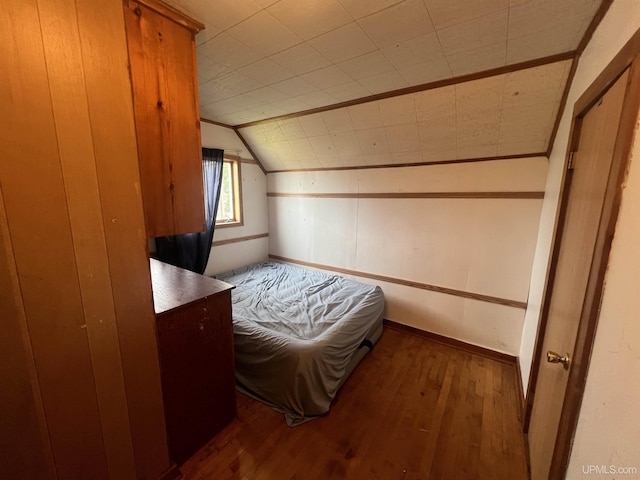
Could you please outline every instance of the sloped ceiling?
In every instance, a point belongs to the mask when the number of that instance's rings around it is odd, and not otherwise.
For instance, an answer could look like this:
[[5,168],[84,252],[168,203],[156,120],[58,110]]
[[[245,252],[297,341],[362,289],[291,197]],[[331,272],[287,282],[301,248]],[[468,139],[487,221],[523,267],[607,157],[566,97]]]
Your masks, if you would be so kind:
[[242,136],[251,140],[252,148],[267,170],[281,170],[418,163],[470,158],[478,158],[536,153],[544,155],[570,67],[570,60],[458,84],[293,118],[268,122],[239,129]]
[[[205,119],[236,127],[267,170],[345,167],[540,153],[546,151],[568,76],[571,60],[542,62],[536,60],[569,53],[548,61],[571,58],[600,7],[603,0],[168,0],[170,4],[204,23],[207,28],[196,37],[201,115]],[[519,65],[511,72],[435,88],[432,83],[511,65]],[[402,89],[421,90],[425,90],[379,99],[387,92],[402,93]],[[360,98],[367,102],[355,105]]]

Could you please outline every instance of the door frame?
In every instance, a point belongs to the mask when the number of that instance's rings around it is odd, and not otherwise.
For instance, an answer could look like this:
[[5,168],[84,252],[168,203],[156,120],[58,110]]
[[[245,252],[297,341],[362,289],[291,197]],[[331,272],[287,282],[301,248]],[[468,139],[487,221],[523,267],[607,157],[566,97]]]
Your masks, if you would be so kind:
[[525,415],[523,425],[524,433],[528,432],[533,405],[547,323],[567,208],[571,187],[572,171],[567,169],[571,154],[578,146],[583,118],[590,109],[626,70],[630,69],[613,155],[611,171],[608,179],[603,209],[592,259],[586,293],[579,324],[565,396],[550,470],[549,479],[561,479],[565,476],[581,407],[596,330],[608,261],[621,202],[624,180],[628,167],[635,126],[640,106],[640,33],[639,29],[574,104],[571,127],[565,160],[559,212],[554,234],[551,260],[542,302],[542,309],[527,392]]

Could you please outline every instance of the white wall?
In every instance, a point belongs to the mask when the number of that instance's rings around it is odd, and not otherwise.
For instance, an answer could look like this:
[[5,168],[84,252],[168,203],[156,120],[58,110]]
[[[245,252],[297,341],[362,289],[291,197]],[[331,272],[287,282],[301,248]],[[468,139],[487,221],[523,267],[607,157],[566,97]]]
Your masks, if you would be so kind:
[[[637,404],[640,397],[640,299],[637,292],[640,281],[640,164],[640,143],[636,133],[628,179],[624,193],[611,253],[599,320],[578,427],[571,456],[567,478],[582,478],[588,465],[614,465],[618,467],[636,467],[640,473],[640,424]],[[640,2],[628,0],[615,0],[581,58],[550,160],[550,166],[531,283],[529,307],[526,314],[520,356],[523,373],[523,386],[527,385],[532,354],[540,311],[540,300],[543,291],[558,203],[558,195],[563,173],[563,163],[568,139],[571,113],[574,103],[632,35],[640,26]],[[629,476],[621,475],[615,478],[635,478],[638,474]]]
[[[243,226],[217,228],[214,233],[214,242],[218,241],[268,233],[269,229],[266,189],[266,177],[258,165],[242,162],[241,167],[243,206]],[[260,238],[251,240],[212,247],[209,262],[205,271],[205,275],[213,275],[259,261],[267,260],[268,254],[268,238]],[[202,136],[202,146],[208,148],[222,148],[227,153],[238,156],[246,160],[252,160],[252,158],[233,130],[203,122],[201,122]]]
[[[526,302],[542,199],[370,199],[269,197],[270,253],[289,258],[408,280],[517,301]],[[417,167],[268,174],[268,191],[275,193],[346,193],[542,191],[548,163],[544,157],[486,162]],[[381,284],[387,299],[386,319],[513,355],[518,354],[525,310],[389,283]]]

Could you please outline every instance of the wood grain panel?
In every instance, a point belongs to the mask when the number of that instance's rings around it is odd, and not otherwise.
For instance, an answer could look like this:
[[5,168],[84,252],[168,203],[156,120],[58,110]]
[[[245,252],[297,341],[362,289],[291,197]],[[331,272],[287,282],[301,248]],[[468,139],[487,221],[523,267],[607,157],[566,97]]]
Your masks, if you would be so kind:
[[75,4],[62,0],[50,0],[39,5],[51,96],[71,226],[89,345],[110,476],[123,478],[135,475],[135,470],[119,344],[105,237],[101,216],[101,203],[93,148],[91,127],[86,96],[78,93],[86,91]]
[[1,186],[0,187],[0,293],[0,323],[2,330],[0,337],[0,350],[4,358],[0,364],[0,383],[3,387],[0,396],[0,411],[2,415],[0,434],[0,450],[2,454],[0,461],[0,470],[5,478],[40,478],[44,480],[56,479],[54,460],[32,351],[14,256]]
[[[589,299],[590,280],[594,258],[604,254],[606,267],[607,248],[598,245],[597,239],[600,235],[602,216],[607,214],[606,199],[618,189],[614,182],[609,186],[607,180],[612,169],[612,160],[621,111],[624,103],[628,77],[624,75],[587,114],[582,122],[579,144],[579,156],[576,167],[569,175],[569,196],[561,214],[561,236],[554,276],[550,281],[548,316],[543,341],[543,351],[574,352],[570,355],[575,358],[576,334],[586,305],[593,301]],[[539,367],[529,433],[532,479],[560,478],[560,474],[549,476],[552,458],[557,452],[557,435],[565,393],[574,389],[567,384],[570,374],[542,360]],[[577,366],[572,358],[571,372],[575,370]],[[599,296],[596,302],[599,306]]]
[[[4,61],[0,67],[0,98],[6,110],[0,121],[0,139],[5,147],[0,176],[15,268],[15,284],[19,283],[34,364],[32,377],[38,380],[46,424],[40,430],[49,429],[41,449],[31,448],[32,463],[19,478],[46,478],[54,467],[57,478],[158,478],[168,467],[150,285],[141,201],[122,6],[119,0],[79,4],[49,0],[28,0],[19,4],[1,3],[2,17],[8,20],[0,35]],[[46,456],[49,441],[52,459],[43,467],[39,451]],[[41,468],[34,476],[27,473],[29,468]],[[118,347],[127,354],[118,357]]]
[[137,0],[137,3],[147,6],[168,19],[181,25],[189,30],[194,34],[198,33],[199,31],[204,30],[205,26],[200,22],[186,15],[182,12],[163,2],[156,0]]
[[268,257],[274,260],[306,266],[364,278],[416,288],[470,299],[522,309],[526,309],[528,303],[469,292],[413,281],[347,269],[339,267],[324,265],[270,254]]
[[[45,55],[38,5],[35,0],[20,2],[2,2],[2,17],[9,20],[4,23],[0,37],[4,60],[0,69],[1,84],[0,97],[4,110],[0,120],[0,143],[4,146],[0,174],[14,255],[49,432],[58,477],[107,479],[108,471],[88,342],[66,195],[48,79]],[[64,56],[67,52],[61,47],[57,58]],[[64,40],[59,35],[54,39],[58,45]]]
[[203,231],[205,227],[199,113],[195,65],[195,46],[192,32],[141,4],[133,1],[127,1],[125,8],[125,14],[133,91],[140,166],[147,232],[148,237]]
[[78,2],[78,13],[84,70],[102,210],[101,215],[106,242],[128,405],[129,417],[137,478],[158,478],[170,468],[166,440],[150,276],[140,186],[140,173],[138,164],[130,78],[126,67],[127,49],[122,4],[117,0],[97,2]]
[[544,191],[539,192],[401,192],[379,193],[286,193],[268,192],[267,197],[306,198],[359,199],[440,199],[444,198],[455,199],[544,199]]

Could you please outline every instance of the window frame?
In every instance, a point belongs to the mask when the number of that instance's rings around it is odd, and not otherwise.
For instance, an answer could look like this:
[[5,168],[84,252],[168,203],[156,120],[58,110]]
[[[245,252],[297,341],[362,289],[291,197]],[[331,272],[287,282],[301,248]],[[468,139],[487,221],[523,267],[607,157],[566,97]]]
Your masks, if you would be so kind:
[[243,204],[241,166],[241,159],[239,156],[229,155],[223,155],[223,162],[229,164],[231,169],[233,196],[234,202],[234,217],[232,220],[219,222],[216,219],[215,228],[239,227],[244,225]]

